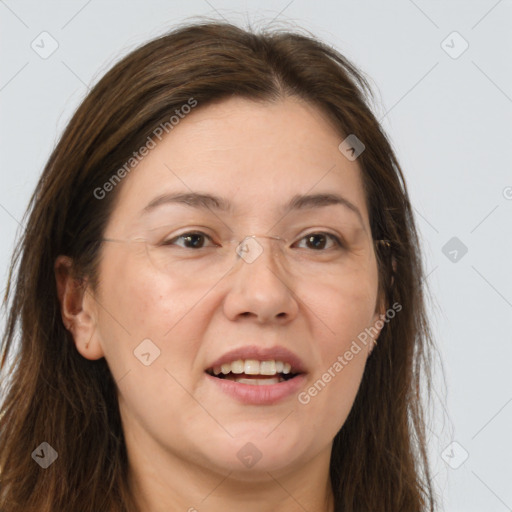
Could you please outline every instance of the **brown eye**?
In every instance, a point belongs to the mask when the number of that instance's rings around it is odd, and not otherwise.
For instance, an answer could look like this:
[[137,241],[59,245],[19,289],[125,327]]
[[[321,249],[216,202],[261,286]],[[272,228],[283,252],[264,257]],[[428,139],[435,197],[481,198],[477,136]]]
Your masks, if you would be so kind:
[[[184,248],[198,249],[204,247],[206,241],[211,241],[210,237],[204,233],[200,232],[192,232],[188,233],[184,233],[172,239],[166,241],[161,245],[177,245]],[[177,242],[180,241],[180,243]]]
[[321,251],[327,249],[335,247],[342,247],[342,244],[338,237],[332,234],[319,232],[320,233],[312,233],[308,234],[300,240],[306,242],[306,247],[317,251]]

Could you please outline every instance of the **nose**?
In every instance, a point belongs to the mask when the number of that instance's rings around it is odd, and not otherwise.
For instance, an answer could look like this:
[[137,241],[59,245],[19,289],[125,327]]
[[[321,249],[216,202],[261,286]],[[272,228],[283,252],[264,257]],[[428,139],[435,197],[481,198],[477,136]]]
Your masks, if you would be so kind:
[[224,310],[227,317],[231,320],[248,317],[252,318],[259,323],[276,322],[282,324],[287,323],[297,316],[299,306],[293,288],[294,284],[291,280],[291,275],[283,270],[281,254],[276,242],[269,237],[259,237],[251,236],[244,239],[237,248],[237,259],[228,279],[229,287],[224,302]]

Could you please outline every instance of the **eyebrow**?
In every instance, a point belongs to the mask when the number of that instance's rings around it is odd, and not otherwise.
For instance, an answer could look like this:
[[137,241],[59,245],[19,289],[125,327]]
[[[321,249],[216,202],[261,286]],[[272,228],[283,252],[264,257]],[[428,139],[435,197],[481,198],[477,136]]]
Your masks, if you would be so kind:
[[[231,202],[224,198],[210,194],[196,193],[191,192],[189,193],[170,193],[159,195],[149,202],[143,209],[142,214],[146,214],[164,204],[183,204],[195,208],[228,212],[232,210],[233,206]],[[294,195],[288,203],[283,206],[283,210],[301,210],[324,207],[334,205],[341,205],[357,215],[362,225],[364,225],[363,217],[359,209],[350,201],[341,195],[332,193],[321,193],[317,194]]]

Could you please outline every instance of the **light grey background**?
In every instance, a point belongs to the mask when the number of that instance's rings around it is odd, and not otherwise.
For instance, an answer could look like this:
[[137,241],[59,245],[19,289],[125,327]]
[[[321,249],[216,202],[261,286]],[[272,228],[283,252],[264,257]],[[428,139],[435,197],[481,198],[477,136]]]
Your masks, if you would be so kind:
[[[447,1],[405,0],[360,2],[288,0],[237,2],[233,0],[153,1],[30,1],[0,0],[0,106],[1,117],[0,262],[2,290],[6,283],[8,262],[27,202],[46,161],[68,119],[89,88],[118,59],[139,44],[166,31],[187,18],[206,15],[244,25],[263,26],[273,19],[300,25],[336,47],[371,77],[379,102],[375,109],[392,141],[403,167],[423,242],[429,284],[434,300],[430,306],[436,339],[446,374],[447,398],[436,401],[430,446],[437,488],[447,512],[504,512],[512,509],[512,383],[510,366],[512,358],[512,173],[511,169],[512,73],[512,4],[510,0]],[[59,44],[57,50],[44,60],[30,45],[42,52],[51,50],[52,38]],[[444,392],[440,373],[436,376],[436,388],[441,396]],[[448,423],[441,417],[444,406],[448,411]],[[455,246],[443,246],[456,236]],[[461,243],[469,250],[463,255]]]

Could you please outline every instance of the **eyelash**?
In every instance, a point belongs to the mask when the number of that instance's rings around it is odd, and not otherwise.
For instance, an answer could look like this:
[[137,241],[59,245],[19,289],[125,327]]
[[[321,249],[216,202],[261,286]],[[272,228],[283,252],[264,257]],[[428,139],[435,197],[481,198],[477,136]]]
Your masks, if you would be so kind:
[[[162,242],[162,245],[167,246],[173,245],[178,240],[184,237],[192,235],[198,236],[202,236],[212,242],[212,238],[204,232],[198,231],[193,231],[189,232],[186,232],[171,239]],[[335,235],[331,233],[321,231],[317,232],[313,231],[303,236],[300,240],[301,241],[308,237],[316,235],[321,235],[332,240],[335,245],[339,248],[344,248],[344,243]],[[319,252],[323,252],[329,249],[321,249],[315,251]],[[188,249],[194,249],[191,247],[182,247]],[[205,247],[200,247],[197,249],[202,249]],[[314,251],[316,249],[311,249]]]

